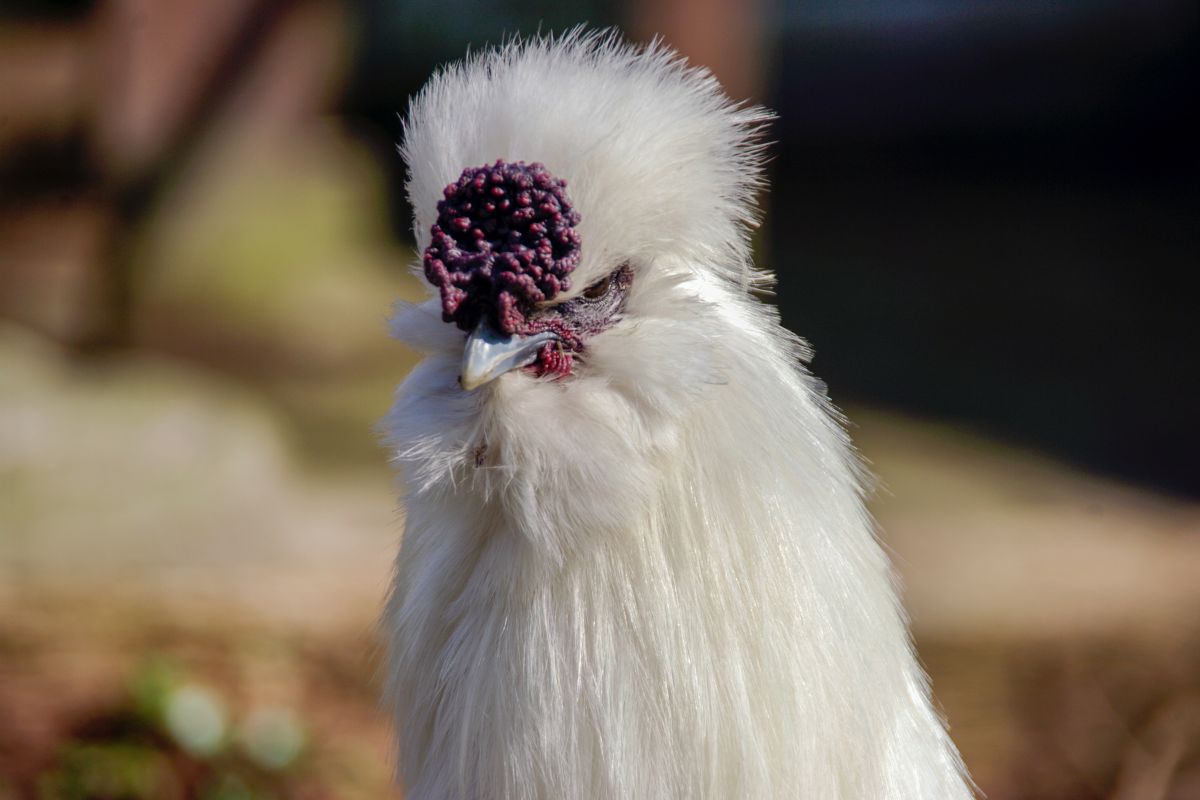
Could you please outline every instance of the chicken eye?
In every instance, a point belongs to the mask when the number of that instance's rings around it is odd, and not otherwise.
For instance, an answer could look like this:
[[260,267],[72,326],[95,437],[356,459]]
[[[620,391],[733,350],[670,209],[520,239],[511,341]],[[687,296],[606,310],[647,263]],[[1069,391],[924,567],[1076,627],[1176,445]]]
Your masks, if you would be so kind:
[[612,275],[610,275],[585,289],[582,295],[585,298],[591,300],[599,299],[607,294],[611,286],[612,280]]

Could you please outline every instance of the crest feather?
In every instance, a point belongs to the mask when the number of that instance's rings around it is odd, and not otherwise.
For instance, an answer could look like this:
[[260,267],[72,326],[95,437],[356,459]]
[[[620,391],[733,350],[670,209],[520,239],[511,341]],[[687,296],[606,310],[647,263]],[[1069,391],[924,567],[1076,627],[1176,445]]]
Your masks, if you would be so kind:
[[754,197],[762,187],[763,127],[773,116],[761,107],[739,105],[729,100],[710,71],[692,66],[658,40],[643,48],[625,43],[615,32],[588,33],[578,29],[562,37],[518,40],[481,52],[436,74],[411,104],[400,149],[409,169],[407,189],[414,212],[414,232],[420,252],[427,248],[443,189],[469,167],[501,160],[540,162],[553,174],[566,180],[581,221],[582,258],[574,285],[576,292],[627,261],[639,267],[679,268],[707,272],[746,288],[767,277],[754,274],[748,237],[758,218]]

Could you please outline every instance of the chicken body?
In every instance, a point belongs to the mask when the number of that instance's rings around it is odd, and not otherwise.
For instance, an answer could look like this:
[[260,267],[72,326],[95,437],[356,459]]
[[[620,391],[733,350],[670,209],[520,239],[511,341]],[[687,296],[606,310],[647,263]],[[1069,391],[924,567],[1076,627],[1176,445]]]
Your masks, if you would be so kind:
[[403,144],[419,246],[427,249],[439,202],[464,169],[494,163],[540,162],[564,182],[578,216],[579,263],[561,295],[525,309],[533,320],[572,306],[614,275],[632,275],[605,325],[595,325],[564,368],[551,372],[508,365],[471,391],[462,388],[468,335],[445,319],[440,299],[398,310],[393,331],[427,356],[401,387],[386,426],[405,489],[406,528],[383,626],[389,645],[388,685],[397,728],[399,770],[408,799],[801,798],[805,800],[950,800],[970,797],[958,756],[930,702],[926,682],[913,654],[888,565],[863,504],[859,467],[838,419],[804,366],[807,350],[749,290],[768,279],[751,265],[747,235],[760,182],[758,131],[768,117],[761,109],[733,107],[707,74],[689,69],[665,49],[635,50],[610,37],[577,35],[518,43],[474,58],[435,77],[413,104]]

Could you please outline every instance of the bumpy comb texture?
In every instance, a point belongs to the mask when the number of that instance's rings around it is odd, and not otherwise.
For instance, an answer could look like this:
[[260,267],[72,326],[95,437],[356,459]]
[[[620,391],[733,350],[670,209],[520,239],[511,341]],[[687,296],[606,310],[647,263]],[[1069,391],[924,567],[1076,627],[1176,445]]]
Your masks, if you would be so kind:
[[485,317],[499,331],[509,335],[524,331],[531,308],[570,288],[569,275],[578,264],[580,256],[579,237],[574,228],[580,222],[565,193],[565,182],[552,176],[541,163],[507,162],[498,159],[494,164],[465,169],[457,181],[445,187],[430,242],[423,255],[424,275],[441,292],[443,319],[469,332]]

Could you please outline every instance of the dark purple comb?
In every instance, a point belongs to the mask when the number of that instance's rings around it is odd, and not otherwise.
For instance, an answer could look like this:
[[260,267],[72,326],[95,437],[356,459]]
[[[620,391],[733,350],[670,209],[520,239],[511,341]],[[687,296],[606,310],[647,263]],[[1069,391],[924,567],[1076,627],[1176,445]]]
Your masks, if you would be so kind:
[[574,229],[580,218],[565,195],[565,182],[550,175],[541,163],[495,161],[494,165],[470,168],[444,189],[444,199],[437,204],[438,217],[431,230],[432,239],[422,258],[426,278],[441,291],[443,319],[470,333],[485,318],[500,332],[510,335],[524,331],[531,308],[570,288],[569,276],[580,260],[579,236]]

